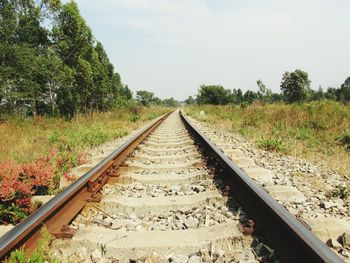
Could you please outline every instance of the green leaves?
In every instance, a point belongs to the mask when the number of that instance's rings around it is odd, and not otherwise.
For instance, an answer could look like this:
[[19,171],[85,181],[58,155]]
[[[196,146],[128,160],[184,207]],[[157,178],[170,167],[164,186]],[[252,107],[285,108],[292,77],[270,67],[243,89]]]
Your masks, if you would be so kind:
[[100,42],[96,42],[90,29],[80,14],[77,4],[73,1],[63,4],[58,0],[30,0],[26,1],[18,0],[11,1],[5,0],[0,2],[0,110],[28,115],[61,115],[71,118],[76,112],[85,112],[93,110],[108,110],[115,105],[115,101],[125,100],[129,100],[132,96],[131,91],[121,83],[119,74],[114,72],[114,68]]
[[296,102],[301,102],[305,100],[310,92],[310,84],[311,82],[308,77],[308,73],[304,71],[298,69],[293,72],[285,72],[282,79],[281,86],[281,90],[287,102],[291,103]]

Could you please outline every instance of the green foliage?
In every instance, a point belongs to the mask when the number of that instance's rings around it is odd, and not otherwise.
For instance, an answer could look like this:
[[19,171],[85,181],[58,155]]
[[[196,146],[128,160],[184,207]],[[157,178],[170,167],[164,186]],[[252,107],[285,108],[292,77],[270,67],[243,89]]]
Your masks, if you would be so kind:
[[307,96],[310,91],[310,85],[311,81],[308,79],[308,75],[307,72],[298,69],[293,72],[285,72],[282,79],[281,86],[281,90],[287,102],[291,103],[296,102],[300,102],[304,101],[307,97]]
[[282,151],[282,152],[286,151],[286,148],[283,143],[282,140],[274,139],[264,139],[257,142],[258,147],[268,151]]
[[337,94],[338,100],[342,101],[343,102],[349,102],[350,100],[350,77],[348,77],[341,86],[341,87],[338,91],[337,89]]
[[136,99],[140,105],[145,106],[156,105],[161,103],[159,102],[161,102],[159,98],[155,97],[153,92],[151,92],[144,90],[140,90],[136,92]]
[[[200,115],[200,111],[205,111],[205,121],[216,126],[225,127],[230,131],[236,132],[254,140],[255,142],[260,144],[262,148],[273,149],[295,155],[318,162],[322,164],[326,163],[333,168],[337,170],[342,174],[349,175],[350,167],[350,162],[346,161],[349,157],[350,125],[350,105],[346,105],[332,100],[322,100],[309,102],[288,104],[282,103],[267,103],[255,102],[251,104],[243,102],[241,106],[235,105],[218,106],[212,105],[191,105],[186,107],[186,112],[196,118],[201,119]],[[277,141],[271,141],[272,138]]]
[[23,249],[18,249],[12,252],[11,253],[9,257],[5,261],[4,259],[4,263],[44,263],[48,262],[53,263],[59,263],[60,261],[51,255],[50,251],[49,246],[53,239],[53,238],[45,227],[43,227],[41,231],[41,238],[38,243],[36,248],[33,253],[29,256],[26,255]]
[[189,105],[193,104],[197,101],[191,96],[189,96],[185,101],[186,104]]
[[197,102],[200,104],[206,104],[223,105],[228,104],[231,100],[231,91],[227,89],[225,89],[221,86],[209,85],[211,86],[201,85],[197,96]]
[[1,2],[0,15],[0,112],[15,113],[19,115],[49,115],[54,116],[59,115],[71,118],[78,112],[85,112],[95,110],[108,110],[115,106],[116,101],[125,100],[130,100],[132,96],[130,89],[122,84],[119,74],[114,72],[114,68],[109,59],[101,43],[95,41],[91,30],[81,16],[77,5],[73,0],[63,4],[58,0],[30,0],[26,1],[18,0],[11,1],[5,0]]
[[21,221],[28,216],[28,212],[27,212],[18,206],[13,203],[9,205],[5,202],[4,203],[0,203],[0,226],[4,222],[12,224],[15,224]]
[[171,98],[162,100],[162,105],[169,107],[176,107],[178,106],[178,102],[172,97]]
[[349,197],[350,195],[350,188],[349,186],[339,185],[336,189],[332,191],[332,196],[334,197],[338,197],[342,199],[345,199]]
[[340,142],[343,144],[346,149],[350,151],[350,130],[346,130],[341,136],[340,138]]
[[140,116],[136,113],[132,113],[129,115],[129,119],[131,122],[135,122],[139,120],[140,118]]

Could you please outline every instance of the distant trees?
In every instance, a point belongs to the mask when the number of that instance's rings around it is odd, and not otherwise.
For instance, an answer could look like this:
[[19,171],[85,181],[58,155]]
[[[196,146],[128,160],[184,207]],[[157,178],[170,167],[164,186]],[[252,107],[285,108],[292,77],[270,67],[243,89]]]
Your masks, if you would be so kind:
[[154,93],[146,90],[140,90],[136,92],[136,100],[140,105],[145,106],[159,105],[161,106],[174,107],[178,106],[179,103],[172,97],[167,99],[162,100],[154,95]]
[[140,90],[136,92],[136,99],[140,105],[141,104],[143,106],[150,106],[152,104],[157,104],[157,103],[159,99],[155,97],[153,92],[151,92],[144,90]]
[[205,104],[224,105],[230,103],[232,99],[231,91],[229,89],[225,89],[221,86],[217,85],[211,85],[207,86],[205,85],[201,85],[197,96],[197,102],[200,104]]
[[193,104],[197,101],[191,96],[189,96],[185,101],[186,104],[189,105]]
[[293,72],[285,72],[282,78],[281,87],[282,94],[283,94],[286,101],[290,103],[295,102],[300,102],[305,100],[311,89],[310,88],[310,84],[311,82],[308,77],[308,73],[304,71],[298,69]]
[[337,96],[340,101],[345,102],[349,102],[350,100],[350,75],[344,82],[341,86],[341,87],[338,91],[338,92]]
[[266,103],[270,103],[280,101],[280,102],[284,101],[288,103],[299,103],[304,101],[323,100],[323,99],[336,100],[345,103],[350,103],[350,75],[339,88],[329,87],[325,92],[320,86],[318,90],[311,90],[310,85],[311,81],[309,80],[308,73],[299,69],[292,72],[285,72],[283,75],[281,85],[281,93],[274,93],[264,84],[262,80],[257,80],[258,91],[247,90],[244,94],[241,89],[226,89],[222,86],[218,85],[201,85],[198,91],[197,98],[195,99],[191,96],[184,101],[188,105],[195,103],[202,104],[213,104],[217,105],[238,104],[244,104],[251,103],[257,100]]
[[121,83],[120,76],[115,71],[101,43],[96,41],[90,29],[80,14],[77,4],[73,1],[63,4],[58,0],[2,0],[0,4],[0,110],[4,112],[34,115],[41,114],[66,116],[71,117],[77,112],[84,112],[92,110],[106,110],[112,107],[119,100],[129,100],[132,96],[131,91]]
[[270,89],[266,88],[265,84],[260,80],[261,79],[257,80],[257,83],[259,90],[257,94],[259,99],[262,101],[266,102],[270,102],[272,98],[272,93]]
[[172,107],[176,107],[178,106],[178,102],[172,97],[171,98],[162,100],[162,104],[165,106]]

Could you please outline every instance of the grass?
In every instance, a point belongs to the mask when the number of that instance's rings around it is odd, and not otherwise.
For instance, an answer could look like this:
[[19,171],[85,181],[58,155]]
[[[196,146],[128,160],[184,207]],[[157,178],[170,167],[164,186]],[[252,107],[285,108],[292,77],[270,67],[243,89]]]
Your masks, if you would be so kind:
[[124,136],[141,125],[143,121],[148,121],[168,111],[166,108],[144,108],[132,106],[119,109],[112,112],[100,113],[94,113],[90,115],[79,115],[69,121],[58,118],[39,117],[35,118],[19,118],[11,117],[0,123],[0,224],[16,224],[20,222],[37,208],[31,201],[32,195],[41,195],[56,194],[59,190],[59,183],[62,176],[68,180],[74,180],[73,176],[69,174],[69,170],[87,161],[86,151],[107,141]]
[[53,147],[61,151],[80,152],[103,143],[109,140],[124,136],[139,126],[141,122],[150,120],[168,111],[168,109],[162,108],[134,108],[123,108],[111,112],[99,113],[93,113],[90,115],[79,115],[69,121],[59,118],[38,117],[34,119],[32,118],[21,118],[11,117],[0,123],[0,162],[10,159],[20,163],[25,163],[32,162],[40,158],[49,154]]
[[[257,147],[270,151],[274,151],[299,157],[315,162],[323,166],[334,169],[346,176],[350,176],[350,105],[345,105],[332,101],[314,102],[288,105],[280,103],[268,104],[256,103],[242,107],[238,105],[217,106],[211,105],[192,105],[185,108],[186,113],[199,120],[204,121],[217,127],[231,132],[240,134],[256,143]],[[204,111],[205,117],[201,116],[200,111]]]
[[48,262],[53,263],[59,263],[60,261],[53,256],[49,248],[50,243],[52,242],[53,238],[45,227],[41,231],[41,237],[42,237],[38,242],[36,249],[29,255],[26,254],[23,249],[17,249],[11,253],[9,257],[2,262],[6,263],[44,263]]

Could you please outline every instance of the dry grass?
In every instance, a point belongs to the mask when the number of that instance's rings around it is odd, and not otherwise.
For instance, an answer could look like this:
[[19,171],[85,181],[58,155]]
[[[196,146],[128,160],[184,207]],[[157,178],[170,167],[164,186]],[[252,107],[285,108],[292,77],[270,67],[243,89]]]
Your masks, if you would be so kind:
[[38,117],[34,119],[32,118],[19,118],[11,117],[0,123],[0,162],[10,159],[20,163],[27,163],[48,155],[52,147],[59,148],[64,148],[60,150],[81,151],[118,137],[124,136],[132,130],[139,126],[141,122],[152,119],[168,111],[170,109],[162,108],[134,108],[126,108],[104,113],[94,113],[90,115],[79,115],[69,121],[59,118]]
[[[236,105],[222,106],[202,105],[204,106],[189,106],[184,110],[191,116],[228,131],[238,133],[254,141],[258,147],[268,150],[277,151],[282,153],[305,158],[306,159],[320,164],[325,167],[335,169],[345,176],[350,176],[350,109],[350,105],[343,105],[333,101],[322,101],[320,102],[311,102],[298,105],[272,104],[265,104],[256,103],[245,107],[241,107]],[[205,113],[205,117],[201,117],[199,113],[202,109]]]

